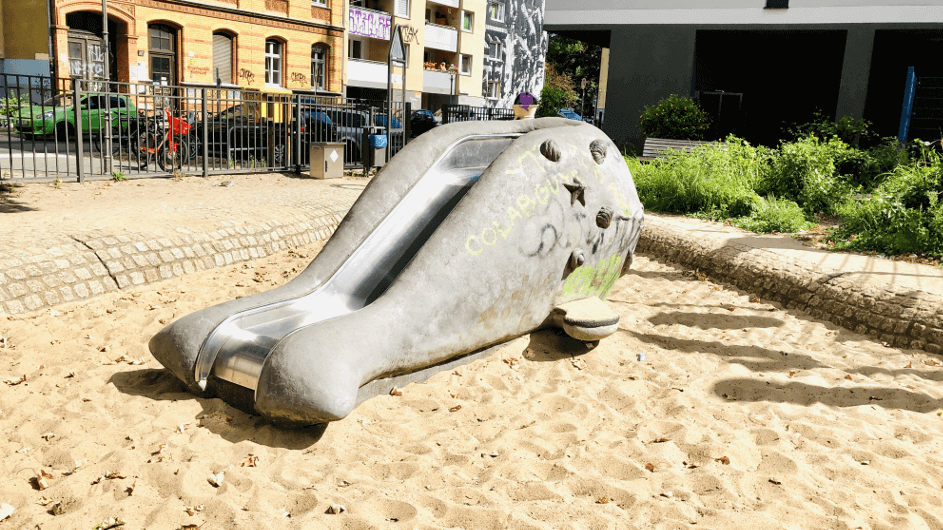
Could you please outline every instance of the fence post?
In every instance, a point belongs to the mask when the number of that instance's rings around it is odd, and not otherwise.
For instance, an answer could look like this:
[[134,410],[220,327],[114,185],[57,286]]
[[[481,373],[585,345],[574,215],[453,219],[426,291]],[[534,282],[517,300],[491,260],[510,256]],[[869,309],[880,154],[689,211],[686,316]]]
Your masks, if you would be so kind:
[[905,83],[905,92],[902,109],[898,137],[899,146],[903,146],[907,139],[912,112],[915,92],[915,88],[917,83],[914,67],[909,67]]
[[[80,100],[81,102],[81,94],[80,79],[73,77],[73,108],[75,117],[74,119],[76,126],[76,158],[78,178],[78,183],[84,183],[85,179],[82,158],[84,150],[82,132],[81,109]],[[66,125],[65,130],[69,129]]]
[[[295,168],[296,174],[301,174],[303,156],[302,149],[302,123],[301,118],[302,114],[301,109],[301,96],[299,95],[294,101],[295,109],[295,123],[293,127],[289,127],[289,130],[294,133],[295,139],[295,143],[294,156],[296,161]],[[304,133],[308,133],[307,129]]]
[[201,132],[202,178],[208,177],[208,128],[207,119],[208,115],[207,111],[208,101],[208,89],[203,87],[201,95],[202,102],[201,105],[201,119],[202,123]]
[[404,129],[403,138],[403,147],[409,142],[411,134],[411,115],[412,111],[411,106],[411,102],[405,102],[404,104],[403,125]]

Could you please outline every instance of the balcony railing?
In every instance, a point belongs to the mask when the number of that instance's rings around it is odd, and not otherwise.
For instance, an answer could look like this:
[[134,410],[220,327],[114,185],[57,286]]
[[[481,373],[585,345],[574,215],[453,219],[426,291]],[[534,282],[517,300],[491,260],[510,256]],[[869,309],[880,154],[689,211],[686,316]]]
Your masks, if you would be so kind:
[[348,84],[356,86],[368,86],[381,85],[386,88],[388,69],[387,64],[383,63],[356,59],[348,59]]
[[429,0],[428,3],[432,4],[436,4],[449,7],[455,8],[459,8],[460,4],[459,0]]
[[425,47],[451,52],[456,52],[458,43],[458,33],[457,29],[451,27],[439,25],[427,22],[425,25]]
[[426,92],[442,94],[451,94],[453,80],[451,73],[432,70],[423,70],[423,91]]

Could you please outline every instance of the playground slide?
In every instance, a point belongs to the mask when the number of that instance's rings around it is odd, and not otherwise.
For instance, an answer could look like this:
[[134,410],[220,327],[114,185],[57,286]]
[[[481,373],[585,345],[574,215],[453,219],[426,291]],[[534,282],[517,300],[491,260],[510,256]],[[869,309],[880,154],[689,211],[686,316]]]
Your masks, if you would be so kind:
[[149,342],[153,355],[194,391],[217,396],[281,424],[302,425],[340,419],[368,397],[450,366],[456,361],[543,326],[557,325],[579,340],[597,341],[618,329],[618,317],[603,302],[616,278],[628,267],[644,218],[629,172],[615,147],[597,128],[561,119],[449,124],[408,144],[367,187],[323,250],[297,278],[278,289],[205,309],[172,323]]

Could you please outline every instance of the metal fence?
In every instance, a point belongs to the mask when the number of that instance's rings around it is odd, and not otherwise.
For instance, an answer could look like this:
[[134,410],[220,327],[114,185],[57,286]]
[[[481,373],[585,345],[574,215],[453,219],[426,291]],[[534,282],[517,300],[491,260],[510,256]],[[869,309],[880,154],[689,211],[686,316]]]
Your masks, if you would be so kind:
[[270,93],[258,90],[109,82],[0,74],[0,179],[54,180],[141,177],[181,173],[201,175],[272,171],[307,171],[311,144],[333,142],[344,144],[344,167],[362,167],[377,150],[370,147],[369,134],[388,134],[387,156],[392,157],[404,146],[409,136],[410,105],[394,104],[389,114],[386,103],[293,93]]
[[513,109],[482,107],[474,107],[466,105],[445,105],[442,109],[442,124],[464,121],[481,121],[504,120],[514,120],[514,114]]

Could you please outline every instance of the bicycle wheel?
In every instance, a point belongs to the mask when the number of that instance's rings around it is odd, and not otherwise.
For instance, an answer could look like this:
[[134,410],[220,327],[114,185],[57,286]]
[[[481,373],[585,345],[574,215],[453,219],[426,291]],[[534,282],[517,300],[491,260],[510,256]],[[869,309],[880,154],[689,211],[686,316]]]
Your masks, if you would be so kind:
[[156,155],[157,163],[161,170],[168,172],[172,172],[182,168],[182,158],[180,150],[181,144],[177,144],[177,149],[170,149],[170,148],[166,140],[159,145]]
[[158,160],[158,153],[161,146],[160,138],[155,131],[149,129],[134,137],[132,148],[134,152],[133,161],[139,165],[139,169],[146,169],[153,162]]

